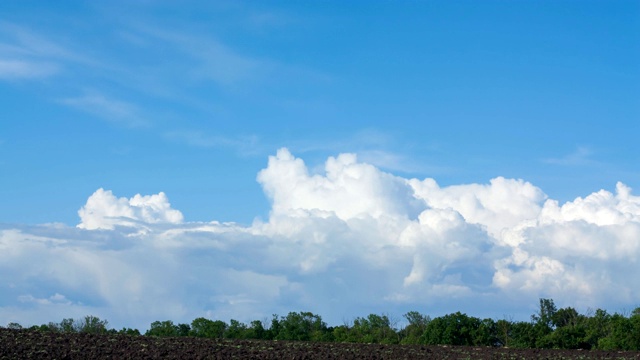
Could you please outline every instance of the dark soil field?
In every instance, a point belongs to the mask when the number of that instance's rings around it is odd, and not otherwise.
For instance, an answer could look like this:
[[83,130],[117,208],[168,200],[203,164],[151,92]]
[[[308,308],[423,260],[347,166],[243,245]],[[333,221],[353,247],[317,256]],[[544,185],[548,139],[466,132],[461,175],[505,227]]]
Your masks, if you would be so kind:
[[181,337],[173,338],[115,335],[67,334],[24,330],[0,329],[0,359],[153,359],[350,359],[507,359],[511,360],[522,359],[640,359],[639,352],[520,349],[402,345],[350,344],[342,343],[320,343],[276,341],[220,340]]

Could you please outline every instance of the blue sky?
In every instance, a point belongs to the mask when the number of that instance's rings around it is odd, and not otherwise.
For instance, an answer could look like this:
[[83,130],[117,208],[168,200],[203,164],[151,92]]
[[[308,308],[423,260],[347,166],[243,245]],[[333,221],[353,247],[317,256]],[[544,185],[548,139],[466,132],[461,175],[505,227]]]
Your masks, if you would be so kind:
[[[592,225],[598,228],[581,228],[597,243],[603,226],[637,226],[636,199],[623,189],[640,189],[640,142],[640,4],[636,1],[511,1],[249,2],[229,1],[176,3],[167,1],[54,2],[2,1],[0,11],[0,220],[7,234],[17,231],[26,239],[41,233],[58,240],[99,237],[106,232],[119,239],[141,226],[157,236],[170,225],[199,228],[205,239],[216,238],[197,226],[213,221],[234,223],[233,232],[275,239],[292,233],[259,226],[278,227],[280,217],[302,209],[313,219],[313,234],[340,243],[364,234],[349,220],[367,213],[380,225],[385,211],[424,225],[432,223],[416,215],[422,211],[453,209],[462,222],[453,228],[479,227],[492,246],[516,248],[521,245],[500,235],[501,229],[521,231],[527,220],[545,224],[552,212],[573,226]],[[29,291],[39,282],[27,279],[3,300],[6,309],[30,303],[24,299],[67,299],[80,314],[88,302],[73,283],[37,295]],[[427,261],[398,255],[398,277],[407,286],[417,281],[466,284],[471,270],[464,267],[457,274],[444,274],[457,266],[442,265],[440,280],[399,274]],[[313,279],[302,280],[306,267],[285,270],[268,266],[250,271],[290,284],[293,279],[311,289],[334,273],[321,266]],[[535,253],[551,229],[526,230],[532,269],[549,259],[563,263],[564,255]],[[508,270],[497,259],[485,269],[494,279],[483,291],[510,291],[502,280]],[[377,192],[388,176],[396,176],[421,204],[398,200],[403,192]],[[363,182],[354,188],[331,177],[328,164],[335,159],[341,170],[352,169]],[[402,243],[411,226],[394,220],[399,231],[377,244]],[[332,213],[349,228],[337,232],[316,209]],[[380,202],[353,212],[341,199],[353,197],[355,203],[367,203],[374,195]],[[174,316],[192,316],[212,309],[192,304],[191,310]],[[330,252],[328,264],[338,264],[351,254]],[[634,238],[620,238],[631,254],[639,255]],[[289,176],[302,162],[310,178]],[[82,208],[101,214],[105,218],[84,218],[77,212]],[[614,306],[640,303],[637,292]],[[166,196],[136,202],[135,195],[149,196],[163,192]],[[354,274],[370,267],[369,258],[361,260]],[[406,211],[384,210],[381,204],[412,208]],[[394,289],[397,299],[413,299],[413,295]],[[318,184],[335,191],[316,197]],[[506,215],[499,206],[525,209]],[[112,313],[95,304],[105,314],[126,319],[128,315]],[[547,201],[569,206],[555,212]],[[108,303],[103,292],[87,297]],[[528,205],[510,202],[522,193]],[[275,296],[272,304],[296,306]],[[438,189],[417,182],[433,178]],[[594,296],[592,306],[607,305]],[[604,274],[616,274],[603,262]],[[238,314],[231,305],[222,314]],[[442,237],[451,241],[461,241],[452,234]],[[241,272],[243,261],[230,267]],[[354,294],[352,304],[363,302]],[[493,215],[478,215],[489,208]],[[298,194],[300,201],[285,194]]]

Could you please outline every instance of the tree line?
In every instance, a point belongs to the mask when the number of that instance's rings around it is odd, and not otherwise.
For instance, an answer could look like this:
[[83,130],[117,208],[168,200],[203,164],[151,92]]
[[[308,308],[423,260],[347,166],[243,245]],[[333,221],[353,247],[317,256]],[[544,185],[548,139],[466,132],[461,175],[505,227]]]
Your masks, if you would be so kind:
[[[186,336],[207,338],[339,342],[395,344],[490,346],[521,348],[596,349],[611,350],[640,350],[640,307],[628,314],[612,313],[599,309],[587,314],[580,314],[572,307],[557,309],[552,299],[540,299],[538,311],[530,317],[530,321],[521,321],[482,319],[457,312],[434,318],[412,311],[405,314],[406,325],[400,328],[388,315],[371,314],[366,317],[358,317],[349,323],[332,327],[327,325],[320,316],[309,312],[291,312],[285,316],[274,315],[270,321],[255,320],[247,324],[231,319],[229,323],[219,320],[213,320],[202,317],[193,320],[190,324],[180,323],[176,324],[170,320],[152,322],[144,336],[177,337]],[[65,319],[58,323],[51,323],[30,327],[31,330],[74,333],[117,334],[136,336],[142,335],[138,329],[125,328],[118,330],[108,328],[108,322],[92,315],[79,320]],[[23,329],[18,323],[11,323],[6,327],[14,329]]]

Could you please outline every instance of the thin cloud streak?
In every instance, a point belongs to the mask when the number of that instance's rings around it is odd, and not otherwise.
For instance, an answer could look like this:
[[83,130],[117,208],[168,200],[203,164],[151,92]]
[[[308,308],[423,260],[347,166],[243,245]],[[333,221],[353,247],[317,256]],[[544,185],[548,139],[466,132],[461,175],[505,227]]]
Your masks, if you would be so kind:
[[586,147],[578,147],[574,152],[563,157],[559,158],[554,158],[544,159],[543,162],[556,165],[571,166],[576,166],[591,165],[597,162],[591,158],[594,153],[592,150]]
[[133,104],[119,100],[108,98],[101,94],[95,93],[82,96],[62,99],[59,102],[82,111],[104,119],[110,122],[118,124],[122,124],[129,127],[145,127],[151,124],[140,115],[140,110]]
[[263,150],[258,136],[252,135],[231,137],[216,135],[210,135],[206,134],[202,131],[171,131],[165,133],[164,136],[167,140],[186,144],[190,146],[202,148],[227,148],[232,149],[241,155],[250,156],[260,154]]
[[0,22],[0,78],[27,78],[25,79],[47,77],[61,72],[70,63],[95,66],[96,62],[90,58],[68,49],[44,37],[39,35],[24,27],[8,22]]
[[55,64],[43,62],[38,62],[18,60],[6,60],[0,59],[0,79],[10,80],[17,79],[28,79],[43,78],[51,76],[57,73],[60,69]]
[[[389,171],[396,171],[408,174],[428,174],[435,175],[449,173],[454,170],[450,167],[421,162],[412,159],[405,154],[407,152],[416,150],[411,144],[400,144],[396,136],[371,128],[359,130],[352,135],[342,138],[334,138],[323,141],[312,141],[308,140],[300,141],[288,141],[292,150],[302,154],[317,152],[325,153],[330,152],[342,152],[349,148],[363,161]],[[433,146],[429,146],[427,153],[436,153],[439,151]],[[398,150],[404,148],[404,152]]]
[[256,77],[259,73],[259,69],[264,69],[266,65],[265,61],[241,55],[219,41],[212,38],[201,38],[196,35],[177,32],[172,32],[149,26],[136,26],[141,34],[148,36],[169,44],[177,51],[187,55],[194,66],[189,66],[187,73],[191,74],[193,80],[200,80],[205,79],[212,80],[222,86],[232,86]]

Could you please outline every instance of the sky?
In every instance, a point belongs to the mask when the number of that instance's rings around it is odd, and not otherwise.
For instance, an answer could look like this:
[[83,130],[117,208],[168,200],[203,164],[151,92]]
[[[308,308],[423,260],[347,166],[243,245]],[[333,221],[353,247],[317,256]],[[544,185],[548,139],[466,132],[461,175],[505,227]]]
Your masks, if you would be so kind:
[[412,310],[435,316],[462,310],[473,316],[527,320],[542,296],[584,312],[596,308],[626,312],[640,305],[640,237],[640,35],[640,4],[636,1],[186,1],[40,2],[0,1],[0,326],[12,321],[30,325],[92,314],[108,320],[113,326],[146,329],[155,319],[188,323],[197,317],[248,322],[294,311],[313,311],[333,326],[370,313],[387,313],[397,318]]

